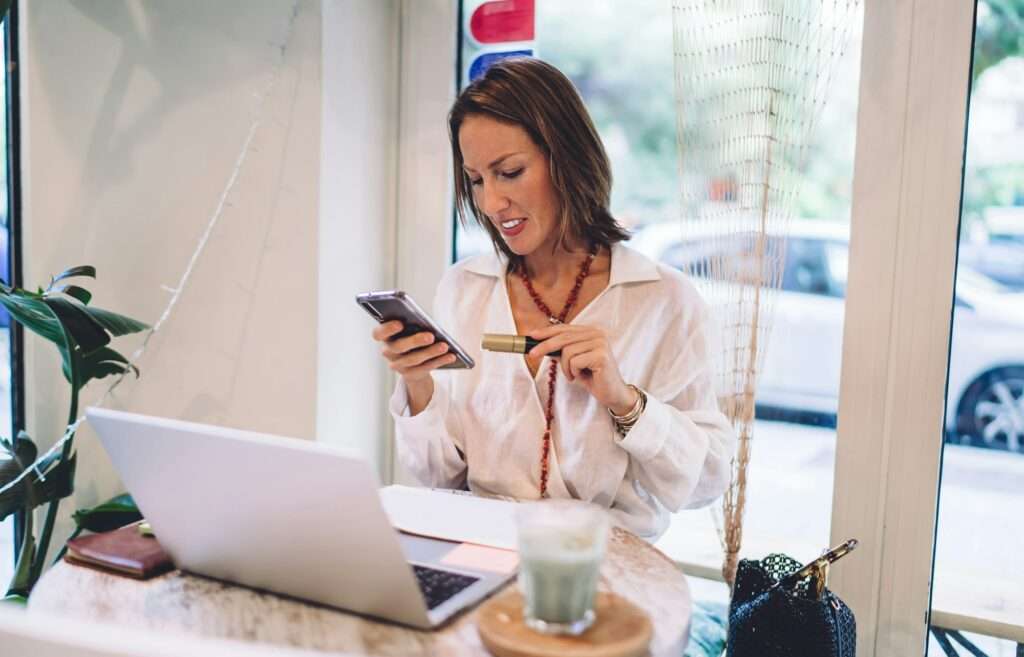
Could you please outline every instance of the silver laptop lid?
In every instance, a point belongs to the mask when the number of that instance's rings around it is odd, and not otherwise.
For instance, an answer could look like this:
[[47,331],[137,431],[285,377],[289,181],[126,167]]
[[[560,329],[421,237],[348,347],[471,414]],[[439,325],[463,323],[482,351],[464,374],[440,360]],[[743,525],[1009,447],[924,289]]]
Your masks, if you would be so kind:
[[122,479],[163,546],[180,569],[420,627],[430,627],[425,604],[397,537],[380,504],[377,479],[367,464],[324,445],[306,441],[90,407],[86,413]]

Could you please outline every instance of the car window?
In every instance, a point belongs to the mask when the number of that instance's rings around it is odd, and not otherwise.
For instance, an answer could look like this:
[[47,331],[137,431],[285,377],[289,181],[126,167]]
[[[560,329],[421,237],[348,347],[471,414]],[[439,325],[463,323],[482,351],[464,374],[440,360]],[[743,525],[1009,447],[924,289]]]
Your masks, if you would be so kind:
[[782,280],[782,289],[787,291],[819,295],[830,295],[832,291],[829,272],[827,267],[823,241],[815,239],[797,238],[790,238],[787,242],[786,260]]
[[[757,237],[751,233],[734,235],[723,238],[677,241],[662,252],[659,260],[696,278],[714,278],[718,280],[754,280],[758,270]],[[848,246],[846,242],[803,237],[791,237],[786,242],[786,260],[782,275],[781,290],[841,298],[845,297],[848,256]],[[765,248],[769,257],[775,257],[784,243],[780,237],[769,236]],[[770,265],[766,262],[764,266],[767,272]]]
[[660,258],[661,261],[694,277],[704,278],[708,277],[709,264],[713,259],[718,247],[706,241],[695,241],[691,240],[673,244],[664,251]]
[[1011,291],[1008,287],[1001,284],[989,277],[968,267],[960,267],[957,272],[956,283],[957,291],[969,294],[975,292],[982,294],[996,294],[1005,293]]
[[847,242],[827,241],[824,246],[827,270],[830,283],[830,295],[845,299],[847,285],[849,248]]
[[972,308],[982,299],[1004,294],[1011,291],[1009,288],[961,263],[957,270],[955,285],[955,294],[954,301],[957,306]]
[[758,272],[760,262],[765,272],[770,271],[769,259],[777,255],[782,243],[777,237],[769,237],[761,247],[767,253],[760,257],[758,253],[759,243],[758,237],[752,233],[744,233],[699,240],[687,240],[676,244],[666,249],[661,256],[662,261],[697,278],[712,278],[716,280],[735,281],[759,281],[764,278]]

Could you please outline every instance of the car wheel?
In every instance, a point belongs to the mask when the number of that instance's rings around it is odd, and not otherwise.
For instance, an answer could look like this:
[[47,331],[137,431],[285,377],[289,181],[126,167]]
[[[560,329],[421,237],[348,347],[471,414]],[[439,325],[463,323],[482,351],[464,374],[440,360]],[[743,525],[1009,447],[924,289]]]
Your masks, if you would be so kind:
[[974,444],[982,443],[988,446],[1005,448],[1015,452],[1024,452],[1024,367],[1006,367],[987,372],[969,385],[961,398],[957,416],[958,433],[963,436],[969,436]]

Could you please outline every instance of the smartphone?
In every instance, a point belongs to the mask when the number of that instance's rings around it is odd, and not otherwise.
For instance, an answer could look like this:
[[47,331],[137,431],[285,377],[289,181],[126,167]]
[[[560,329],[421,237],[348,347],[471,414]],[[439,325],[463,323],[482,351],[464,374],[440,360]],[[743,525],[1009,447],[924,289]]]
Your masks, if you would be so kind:
[[472,369],[476,363],[457,342],[433,321],[415,302],[408,294],[400,290],[389,291],[369,292],[356,296],[356,302],[379,323],[395,320],[402,322],[403,330],[391,339],[405,337],[424,331],[432,333],[437,341],[448,343],[450,353],[456,356],[455,361],[438,369]]

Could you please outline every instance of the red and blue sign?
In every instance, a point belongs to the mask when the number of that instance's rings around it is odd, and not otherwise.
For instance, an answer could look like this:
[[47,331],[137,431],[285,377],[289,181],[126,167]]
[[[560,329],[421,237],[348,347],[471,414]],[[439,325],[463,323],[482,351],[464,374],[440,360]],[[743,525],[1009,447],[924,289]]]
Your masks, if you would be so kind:
[[482,2],[466,0],[463,8],[468,16],[465,26],[463,44],[463,62],[470,62],[468,69],[464,71],[463,86],[481,75],[495,62],[512,57],[534,56],[535,50],[535,0],[486,0]]
[[487,44],[534,40],[535,14],[535,0],[489,0],[481,4],[472,12],[469,23],[470,33],[477,42]]

